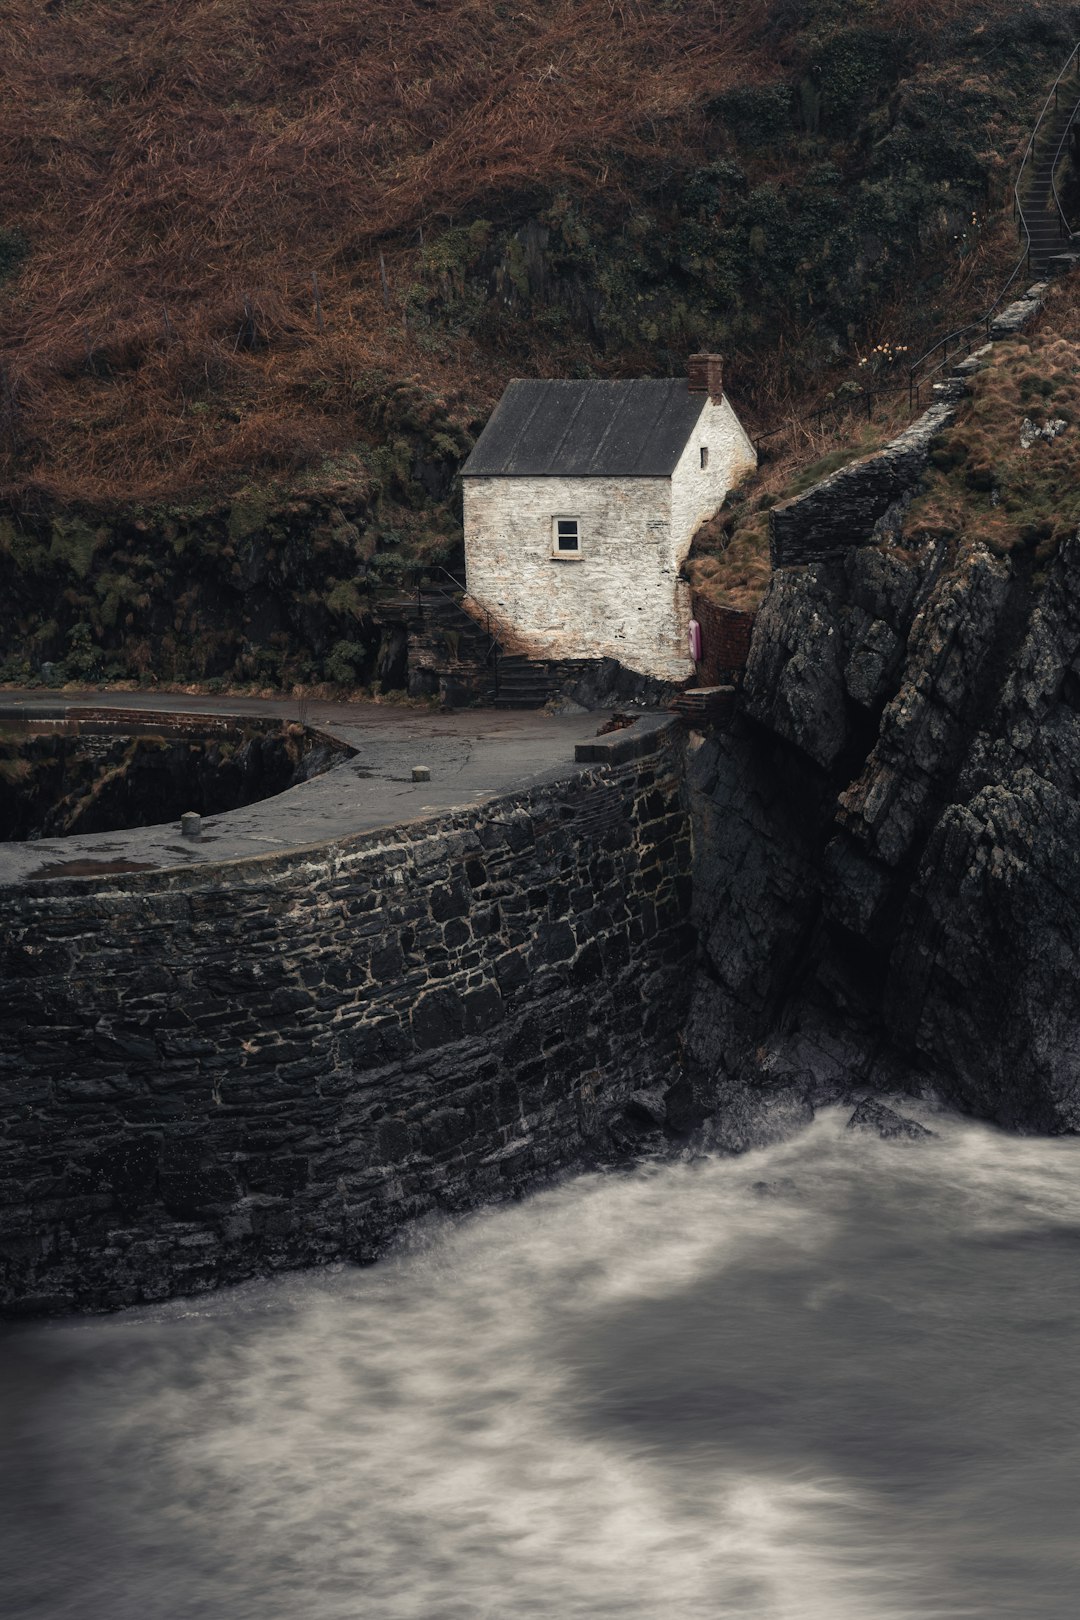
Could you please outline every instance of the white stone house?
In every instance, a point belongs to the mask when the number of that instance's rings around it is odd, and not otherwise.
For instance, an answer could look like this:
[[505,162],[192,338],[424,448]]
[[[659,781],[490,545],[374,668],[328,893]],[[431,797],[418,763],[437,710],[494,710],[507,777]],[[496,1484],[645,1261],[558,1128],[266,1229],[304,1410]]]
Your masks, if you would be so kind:
[[511,382],[463,468],[467,607],[485,611],[518,651],[549,659],[614,657],[630,669],[671,681],[685,680],[695,672],[689,652],[690,588],[679,574],[697,527],[718,510],[732,485],[756,463],[756,453],[723,391],[722,362],[717,355],[694,355],[686,379],[617,381],[523,380]]

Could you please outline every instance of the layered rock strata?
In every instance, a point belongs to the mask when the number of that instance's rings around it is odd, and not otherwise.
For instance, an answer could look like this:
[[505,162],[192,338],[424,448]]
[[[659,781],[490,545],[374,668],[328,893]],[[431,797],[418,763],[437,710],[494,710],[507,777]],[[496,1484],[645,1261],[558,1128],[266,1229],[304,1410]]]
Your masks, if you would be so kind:
[[717,1111],[719,1138],[735,1148],[761,1138],[774,1120],[805,1115],[820,1098],[921,1082],[965,1109],[1009,1127],[1054,1132],[1080,1130],[1080,537],[1063,545],[1041,578],[1024,551],[1002,560],[974,541],[901,543],[894,515],[845,504],[847,485],[839,474],[808,501],[807,531],[836,540],[814,561],[778,572],[758,616],[737,720],[729,732],[701,742],[688,765],[696,820],[695,905],[703,943],[686,1046],[700,1097]]

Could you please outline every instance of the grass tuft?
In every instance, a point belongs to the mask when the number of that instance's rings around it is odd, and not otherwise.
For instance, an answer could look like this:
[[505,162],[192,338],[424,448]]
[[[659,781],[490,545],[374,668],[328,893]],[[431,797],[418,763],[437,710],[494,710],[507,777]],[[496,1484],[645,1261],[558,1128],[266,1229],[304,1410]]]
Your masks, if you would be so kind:
[[[975,377],[972,402],[934,450],[923,493],[906,514],[905,535],[915,546],[929,537],[946,537],[961,544],[980,542],[1001,557],[1024,549],[1033,552],[1037,565],[1047,562],[1063,539],[1080,528],[1080,492],[1075,484],[1080,430],[1080,295],[1066,285],[1055,289],[1042,328],[1031,336],[998,344],[989,364]],[[1048,427],[1054,437],[1041,436]]]

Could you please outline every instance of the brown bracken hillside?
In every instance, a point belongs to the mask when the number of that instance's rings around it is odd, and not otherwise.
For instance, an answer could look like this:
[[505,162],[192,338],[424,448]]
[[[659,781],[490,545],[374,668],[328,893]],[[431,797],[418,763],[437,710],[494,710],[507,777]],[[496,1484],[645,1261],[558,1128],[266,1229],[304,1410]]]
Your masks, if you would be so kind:
[[514,0],[188,0],[8,0],[0,129],[0,480],[9,500],[161,499],[314,469],[348,449],[378,452],[401,378],[418,378],[433,422],[474,431],[508,375],[549,370],[605,375],[678,370],[687,350],[708,341],[726,347],[750,417],[760,423],[832,388],[880,338],[913,337],[978,302],[1010,255],[1011,226],[1001,222],[1009,175],[1046,81],[1071,43],[1076,7],[902,0]]

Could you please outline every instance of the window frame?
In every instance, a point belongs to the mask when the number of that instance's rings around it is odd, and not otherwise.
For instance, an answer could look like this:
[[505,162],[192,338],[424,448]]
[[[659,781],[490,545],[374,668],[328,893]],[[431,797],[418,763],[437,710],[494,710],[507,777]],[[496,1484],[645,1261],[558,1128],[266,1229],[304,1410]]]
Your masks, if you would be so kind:
[[[553,560],[568,561],[580,561],[583,555],[581,518],[564,513],[553,515],[551,521],[551,555]],[[561,532],[561,526],[573,524],[573,537],[576,543],[571,547],[561,545],[560,541],[571,537]]]
[[699,452],[699,456],[700,470],[707,470],[709,463],[709,445],[701,445]]

